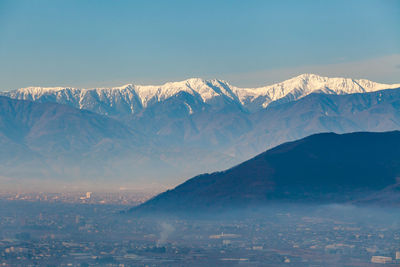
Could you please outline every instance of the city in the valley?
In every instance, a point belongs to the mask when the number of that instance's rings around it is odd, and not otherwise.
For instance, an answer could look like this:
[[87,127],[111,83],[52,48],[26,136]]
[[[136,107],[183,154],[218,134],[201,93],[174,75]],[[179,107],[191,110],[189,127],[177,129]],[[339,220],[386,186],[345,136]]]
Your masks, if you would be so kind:
[[292,206],[270,206],[251,211],[238,211],[201,218],[157,217],[138,217],[126,212],[132,206],[142,202],[151,196],[128,192],[109,194],[90,192],[78,192],[59,195],[47,193],[2,193],[0,204],[0,265],[5,266],[199,266],[207,265],[218,266],[272,266],[284,264],[290,266],[374,266],[378,264],[400,264],[400,215],[389,209],[340,205]]

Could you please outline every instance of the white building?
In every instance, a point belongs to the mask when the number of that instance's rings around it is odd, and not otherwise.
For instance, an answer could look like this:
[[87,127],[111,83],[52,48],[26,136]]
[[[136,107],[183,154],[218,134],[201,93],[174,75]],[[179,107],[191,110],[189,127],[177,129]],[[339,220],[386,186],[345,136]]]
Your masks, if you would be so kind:
[[392,262],[392,258],[391,257],[379,256],[372,256],[371,261],[373,263],[380,263],[384,264],[386,263],[390,263]]

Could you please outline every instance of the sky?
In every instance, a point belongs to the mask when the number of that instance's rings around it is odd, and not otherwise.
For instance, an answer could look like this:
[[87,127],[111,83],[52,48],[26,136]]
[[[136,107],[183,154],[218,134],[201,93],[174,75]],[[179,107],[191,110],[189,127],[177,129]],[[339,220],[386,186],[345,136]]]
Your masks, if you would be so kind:
[[176,81],[194,77],[223,79],[237,86],[250,87],[259,86],[281,81],[302,73],[316,73],[321,75],[371,79],[379,82],[400,83],[400,0],[338,0],[334,1],[314,0],[239,1],[233,0],[204,0],[200,1],[184,0],[105,1],[101,0],[0,0],[0,90],[7,90],[30,86],[106,87],[127,84],[159,84],[169,81]]

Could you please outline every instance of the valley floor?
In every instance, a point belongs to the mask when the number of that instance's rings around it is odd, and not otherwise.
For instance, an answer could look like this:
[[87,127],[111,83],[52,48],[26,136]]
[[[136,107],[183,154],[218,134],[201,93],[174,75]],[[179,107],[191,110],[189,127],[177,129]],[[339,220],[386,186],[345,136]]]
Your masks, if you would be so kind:
[[398,210],[333,205],[327,206],[274,206],[252,212],[222,215],[212,218],[187,219],[177,218],[136,218],[130,214],[120,213],[127,210],[127,206],[119,204],[52,203],[40,201],[12,200],[0,200],[0,265],[7,266],[232,266],[236,265],[247,266],[374,266],[370,259],[374,256],[392,257],[390,264],[400,264],[396,259],[396,251],[400,251],[400,217]]

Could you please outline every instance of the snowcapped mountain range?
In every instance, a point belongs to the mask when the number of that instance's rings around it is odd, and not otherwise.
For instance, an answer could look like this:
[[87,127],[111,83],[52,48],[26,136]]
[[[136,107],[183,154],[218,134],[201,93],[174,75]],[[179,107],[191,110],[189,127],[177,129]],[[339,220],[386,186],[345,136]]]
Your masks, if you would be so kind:
[[126,181],[155,182],[166,185],[176,184],[186,178],[200,173],[219,170],[230,167],[274,146],[316,133],[326,132],[345,133],[359,131],[379,131],[400,130],[400,84],[382,84],[369,81],[340,78],[329,78],[311,74],[304,74],[283,82],[259,88],[239,88],[220,80],[189,79],[181,82],[173,82],[158,86],[125,85],[120,87],[87,89],[56,87],[49,88],[31,87],[0,93],[0,173],[7,177],[38,178],[83,179],[104,179],[113,183],[120,178]]
[[[223,80],[204,80],[197,77],[179,82],[171,82],[158,86],[148,86],[128,84],[120,87],[108,88],[97,88],[87,89],[63,87],[33,87],[23,88],[7,92],[1,92],[2,95],[17,99],[44,102],[57,102],[63,104],[67,104],[76,108],[88,110],[105,115],[135,114],[152,105],[169,99],[181,93],[191,95],[197,102],[212,106],[219,105],[223,102],[236,104],[248,112],[254,112],[267,107],[272,103],[283,103],[296,100],[315,92],[321,92],[327,94],[346,94],[372,92],[384,89],[399,88],[400,84],[382,84],[363,79],[357,80],[346,78],[333,78],[323,77],[313,74],[304,74],[280,83],[257,88],[241,88],[233,86]],[[190,103],[185,102],[188,114],[193,114],[194,110]]]

